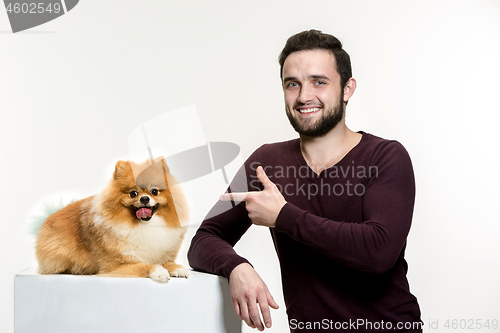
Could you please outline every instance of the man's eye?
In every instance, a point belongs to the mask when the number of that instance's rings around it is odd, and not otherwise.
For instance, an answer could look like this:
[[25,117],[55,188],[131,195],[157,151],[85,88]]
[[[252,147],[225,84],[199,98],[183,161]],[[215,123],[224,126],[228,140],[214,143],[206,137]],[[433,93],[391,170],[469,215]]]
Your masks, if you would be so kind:
[[292,82],[288,84],[288,87],[296,87],[299,85],[295,82]]
[[323,81],[316,81],[316,85],[323,85],[326,83]]
[[131,191],[130,193],[130,197],[133,198],[137,196],[138,194],[138,192],[136,191]]

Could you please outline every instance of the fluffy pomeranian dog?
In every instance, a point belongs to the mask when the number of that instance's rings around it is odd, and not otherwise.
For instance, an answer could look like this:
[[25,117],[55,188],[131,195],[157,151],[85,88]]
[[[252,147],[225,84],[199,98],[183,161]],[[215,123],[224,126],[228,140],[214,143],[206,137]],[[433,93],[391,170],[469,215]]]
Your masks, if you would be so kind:
[[188,207],[183,193],[165,162],[165,158],[161,157],[154,160],[139,164],[128,161],[117,161],[112,179],[104,190],[98,194],[75,202],[52,214],[43,223],[38,231],[36,247],[36,255],[39,265],[39,273],[44,274],[94,274],[106,276],[129,277],[147,277],[160,282],[166,282],[172,277],[188,277],[188,270],[174,262],[187,229],[183,224],[189,217]]

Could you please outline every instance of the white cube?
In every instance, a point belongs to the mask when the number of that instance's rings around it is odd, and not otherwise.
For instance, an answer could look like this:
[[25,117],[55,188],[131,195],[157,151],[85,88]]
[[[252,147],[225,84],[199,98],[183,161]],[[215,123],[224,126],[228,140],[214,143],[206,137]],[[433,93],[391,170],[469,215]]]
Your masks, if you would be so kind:
[[171,278],[169,282],[164,284],[145,278],[117,278],[90,276],[62,275],[39,275],[32,268],[15,275],[15,333],[81,333],[85,332],[100,333],[179,332],[230,333],[241,332],[241,322],[234,313],[232,306],[227,279],[218,276],[192,271],[189,278]]

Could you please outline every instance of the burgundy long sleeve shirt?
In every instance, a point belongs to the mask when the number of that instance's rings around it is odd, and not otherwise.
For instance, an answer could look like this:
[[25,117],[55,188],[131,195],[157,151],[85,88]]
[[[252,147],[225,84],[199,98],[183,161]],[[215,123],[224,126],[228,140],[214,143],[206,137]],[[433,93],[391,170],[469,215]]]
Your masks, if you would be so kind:
[[[415,182],[411,161],[406,149],[398,142],[383,139],[361,131],[362,140],[335,165],[317,175],[310,169],[301,153],[299,139],[262,146],[251,155],[237,174],[230,187],[233,192],[262,190],[262,185],[256,177],[256,168],[261,165],[270,179],[280,190],[287,202],[278,215],[275,228],[269,228],[281,266],[283,290],[291,332],[325,332],[338,330],[342,332],[422,332],[419,307],[416,297],[410,293],[406,275],[408,267],[404,257],[407,236],[411,226],[415,195]],[[235,253],[233,246],[252,224],[243,202],[231,207],[227,202],[218,202],[201,225],[192,241],[188,254],[190,265],[196,269],[228,277],[235,266],[248,261]]]

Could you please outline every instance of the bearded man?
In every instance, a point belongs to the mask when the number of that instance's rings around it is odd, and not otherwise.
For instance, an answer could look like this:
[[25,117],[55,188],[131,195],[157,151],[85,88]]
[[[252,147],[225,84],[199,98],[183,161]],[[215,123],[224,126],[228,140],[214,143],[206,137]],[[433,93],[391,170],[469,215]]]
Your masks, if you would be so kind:
[[[188,256],[191,267],[228,278],[235,312],[248,326],[261,330],[271,326],[270,308],[278,307],[265,284],[247,260],[235,253],[233,246],[252,224],[269,227],[280,263],[284,296],[291,332],[321,332],[339,330],[346,332],[423,332],[419,306],[416,297],[410,293],[406,275],[408,266],[404,258],[407,237],[411,225],[415,195],[415,182],[410,156],[398,141],[384,139],[365,132],[353,132],[345,124],[346,105],[356,89],[356,80],[352,77],[350,59],[337,38],[316,30],[308,30],[289,38],[279,58],[286,113],[299,138],[284,142],[263,145],[251,155],[233,181],[232,190],[242,181],[251,192],[224,194],[203,222],[192,241]],[[235,201],[234,209],[221,209],[224,201]]]

